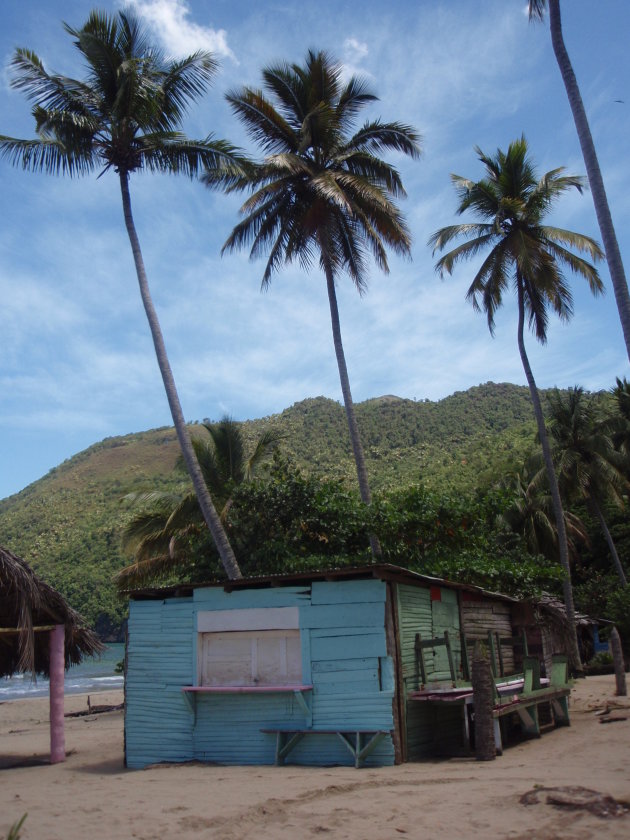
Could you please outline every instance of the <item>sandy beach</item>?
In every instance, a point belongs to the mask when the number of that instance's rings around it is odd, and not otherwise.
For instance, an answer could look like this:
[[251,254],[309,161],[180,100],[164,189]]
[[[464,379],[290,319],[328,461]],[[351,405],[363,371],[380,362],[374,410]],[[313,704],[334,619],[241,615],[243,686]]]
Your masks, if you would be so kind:
[[[254,835],[259,840],[277,840],[313,836],[362,840],[403,837],[427,840],[453,840],[460,837],[500,840],[549,840],[630,837],[630,814],[603,817],[582,808],[549,804],[550,788],[588,788],[630,804],[630,699],[614,697],[615,684],[612,675],[579,680],[571,695],[571,727],[546,732],[540,739],[513,745],[493,762],[478,762],[471,758],[414,763],[383,769],[276,767],[231,767],[195,764],[160,766],[131,771],[123,766],[123,712],[117,711],[66,719],[67,762],[53,766],[46,764],[48,745],[48,702],[43,698],[0,703],[0,838],[4,838],[13,822],[28,813],[21,836],[25,840],[108,840],[112,838],[159,838],[243,840]],[[122,702],[122,692],[92,694],[92,704],[116,704]],[[66,713],[88,708],[86,695],[66,696]],[[560,791],[551,797],[576,802],[575,792]],[[600,712],[608,707],[614,720],[602,725]],[[520,798],[533,790],[535,802],[525,805]]]

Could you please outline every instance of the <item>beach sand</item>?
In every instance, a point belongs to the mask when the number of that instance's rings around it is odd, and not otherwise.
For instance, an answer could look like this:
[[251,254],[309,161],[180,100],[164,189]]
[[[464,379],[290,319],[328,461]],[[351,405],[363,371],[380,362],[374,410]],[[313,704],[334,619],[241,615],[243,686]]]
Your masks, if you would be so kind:
[[[48,703],[45,698],[0,703],[0,838],[4,839],[10,826],[26,812],[22,840],[112,840],[116,838],[212,840],[282,840],[317,837],[381,840],[403,837],[431,840],[505,840],[551,840],[630,837],[630,812],[615,818],[548,804],[546,788],[585,787],[630,804],[630,699],[614,697],[614,676],[597,676],[578,681],[571,696],[571,727],[546,732],[541,738],[509,747],[501,757],[489,762],[461,759],[437,760],[378,769],[278,767],[228,767],[203,764],[166,765],[131,771],[123,767],[123,711],[66,719],[67,762],[52,766],[45,764],[48,747]],[[122,702],[122,692],[91,694],[92,704],[114,704]],[[66,713],[86,708],[86,695],[66,696]],[[608,707],[618,720],[603,725],[596,713]],[[539,802],[525,805],[519,799],[536,787]]]

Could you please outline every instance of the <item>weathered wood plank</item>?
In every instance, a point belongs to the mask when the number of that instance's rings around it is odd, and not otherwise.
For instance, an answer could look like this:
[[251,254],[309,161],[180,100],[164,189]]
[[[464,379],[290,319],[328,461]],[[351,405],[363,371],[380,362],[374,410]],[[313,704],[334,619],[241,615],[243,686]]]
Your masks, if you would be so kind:
[[349,660],[371,656],[386,656],[385,633],[368,633],[361,635],[345,637],[311,638],[311,660],[323,660],[331,658]]
[[332,604],[347,604],[384,603],[386,596],[386,586],[384,581],[373,579],[355,580],[351,582],[341,581],[319,581],[313,582],[312,587],[311,603],[315,605]]
[[385,603],[380,601],[361,604],[350,603],[345,605],[340,609],[339,604],[314,605],[309,607],[303,607],[300,611],[300,627],[316,629],[336,627],[341,628],[363,628],[370,627],[377,628],[384,627],[385,615]]

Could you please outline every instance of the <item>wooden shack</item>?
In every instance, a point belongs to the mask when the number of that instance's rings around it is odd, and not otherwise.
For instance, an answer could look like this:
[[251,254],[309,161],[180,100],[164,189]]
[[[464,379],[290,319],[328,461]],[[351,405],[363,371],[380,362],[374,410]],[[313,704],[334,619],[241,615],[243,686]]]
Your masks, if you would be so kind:
[[158,762],[208,761],[229,764],[270,764],[284,761],[312,765],[348,764],[389,765],[442,752],[456,752],[462,745],[461,712],[412,702],[408,694],[418,687],[417,639],[450,638],[449,651],[437,645],[424,657],[425,678],[435,684],[463,676],[462,633],[469,622],[472,637],[492,631],[511,634],[510,611],[513,599],[472,587],[435,579],[387,564],[363,567],[131,592],[128,632],[125,721],[126,766],[137,769]]

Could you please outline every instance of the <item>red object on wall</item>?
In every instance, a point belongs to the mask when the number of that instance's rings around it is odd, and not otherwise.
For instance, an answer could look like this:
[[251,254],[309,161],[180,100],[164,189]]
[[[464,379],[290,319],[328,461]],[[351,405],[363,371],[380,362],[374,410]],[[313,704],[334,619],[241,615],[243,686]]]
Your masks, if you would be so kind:
[[430,589],[430,595],[431,601],[441,601],[442,597],[441,588],[433,585]]

